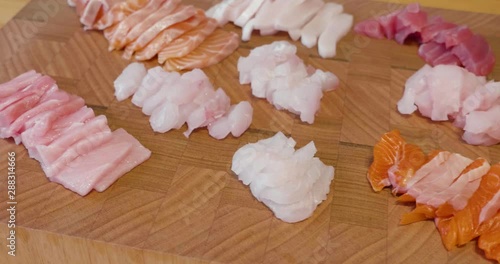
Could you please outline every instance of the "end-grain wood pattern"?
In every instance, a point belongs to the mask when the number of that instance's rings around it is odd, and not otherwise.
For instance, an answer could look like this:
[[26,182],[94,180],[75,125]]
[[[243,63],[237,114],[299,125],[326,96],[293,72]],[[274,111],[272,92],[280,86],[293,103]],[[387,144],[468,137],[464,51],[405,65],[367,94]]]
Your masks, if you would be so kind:
[[[378,194],[371,191],[365,176],[372,159],[373,146],[381,135],[391,129],[398,128],[408,141],[420,145],[427,151],[440,148],[458,152],[472,158],[482,156],[494,162],[500,162],[500,146],[476,147],[463,144],[460,132],[449,123],[434,123],[418,115],[402,116],[396,110],[396,102],[401,97],[406,79],[425,63],[418,57],[416,45],[402,46],[387,40],[373,40],[350,33],[339,43],[337,58],[328,60],[320,59],[316,49],[307,49],[297,42],[299,56],[312,66],[337,74],[342,82],[338,90],[324,94],[314,125],[303,124],[295,115],[277,110],[265,101],[252,97],[249,86],[239,84],[236,63],[240,56],[246,56],[252,48],[278,40],[290,40],[286,34],[262,37],[256,35],[221,63],[204,69],[216,87],[222,87],[235,103],[248,99],[254,107],[254,120],[249,130],[241,137],[218,141],[210,137],[205,129],[196,130],[188,140],[180,130],[158,135],[151,130],[147,117],[128,100],[118,103],[113,96],[113,81],[129,62],[121,58],[121,52],[108,52],[106,41],[100,32],[83,31],[73,9],[67,6],[66,0],[33,0],[12,20],[0,30],[0,82],[4,82],[27,70],[34,69],[55,78],[62,89],[83,97],[96,113],[107,115],[111,129],[124,128],[154,153],[150,159],[120,179],[103,193],[93,192],[83,198],[46,179],[38,163],[28,157],[26,150],[9,140],[1,140],[0,147],[0,172],[6,172],[8,150],[17,152],[17,193],[18,257],[7,259],[5,248],[0,251],[0,263],[27,263],[34,259],[46,263],[329,263],[471,263],[489,263],[475,247],[474,243],[450,252],[445,250],[431,221],[404,226],[397,225],[400,215],[412,208],[398,204],[387,189]],[[244,144],[272,136],[279,131],[294,137],[301,147],[313,139],[318,149],[318,156],[326,163],[336,167],[336,175],[327,199],[320,205],[311,218],[297,224],[286,224],[275,218],[270,210],[254,198],[248,188],[238,181],[230,169],[232,154]],[[500,50],[500,16],[426,8],[430,15],[438,14],[450,21],[468,25],[476,32],[485,35],[498,57]],[[357,22],[377,14],[384,14],[403,6],[371,1],[336,1],[344,3],[346,12],[353,14]],[[6,238],[6,176],[0,178],[0,234]],[[187,1],[203,7],[210,6],[211,0]],[[500,79],[500,66],[488,77]],[[40,6],[47,2],[57,3],[47,11]],[[224,28],[241,34],[241,30],[230,24]],[[155,60],[146,63],[149,68],[157,65]]]

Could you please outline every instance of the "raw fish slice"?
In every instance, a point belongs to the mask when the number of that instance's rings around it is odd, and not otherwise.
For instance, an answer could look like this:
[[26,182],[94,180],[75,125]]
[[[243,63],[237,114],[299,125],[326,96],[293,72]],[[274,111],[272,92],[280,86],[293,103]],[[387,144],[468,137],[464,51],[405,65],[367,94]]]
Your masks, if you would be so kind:
[[22,74],[7,82],[0,84],[0,102],[1,102],[5,99],[3,98],[10,96],[18,91],[23,89],[35,82],[37,79],[41,77],[41,74],[37,73],[33,70],[32,70]]
[[195,28],[187,32],[171,42],[158,53],[158,61],[161,65],[167,60],[173,58],[177,58],[184,57],[195,49],[217,28],[217,23],[214,19],[210,18],[204,21]]
[[[185,35],[185,33],[197,27],[201,23],[206,20],[206,18],[202,10],[198,9],[195,15],[188,19],[182,22],[173,25],[169,27],[161,32],[148,44],[143,48],[135,52],[135,60],[148,60],[152,58],[156,55],[163,49],[170,46],[173,41],[178,39],[181,36]],[[126,49],[126,53],[131,51]]]
[[393,38],[400,44],[404,44],[407,38],[413,34],[418,33],[427,25],[427,13],[421,10],[419,3],[411,3],[397,15],[396,20],[396,32]]
[[224,116],[217,119],[209,124],[208,127],[209,134],[213,137],[217,139],[222,139],[226,137],[231,133],[235,137],[239,137],[247,130],[251,123],[253,114],[253,109],[249,102],[243,101],[236,105],[231,106],[227,112]]
[[430,19],[428,24],[424,27],[422,29],[420,33],[422,42],[425,43],[429,42],[435,39],[435,37],[443,31],[449,29],[456,27],[458,25],[451,23],[447,22],[442,19],[442,17],[434,17]]
[[115,93],[114,94],[118,101],[122,101],[128,98],[136,92],[141,84],[142,81],[147,74],[147,70],[143,64],[134,62],[128,65],[117,78],[114,82]]
[[77,0],[67,0],[68,5],[72,7],[75,7],[76,5],[75,1]]
[[[85,156],[94,150],[101,145],[112,139],[112,134],[109,130],[107,131],[92,134],[80,140],[67,149],[53,162],[49,164],[41,163],[42,168],[46,175],[49,179],[52,177],[57,175],[66,168],[71,167],[67,165],[69,165],[72,161],[81,156]],[[115,156],[113,155],[108,155],[109,156]]]
[[[279,16],[284,9],[285,11],[290,2],[289,0],[266,0],[262,5],[258,11],[255,15],[253,24],[255,29],[259,30],[263,31],[267,31],[272,33],[275,29],[274,28],[274,22],[275,18]],[[294,0],[292,1],[298,1]]]
[[496,216],[492,218],[485,222],[479,227],[478,234],[482,234],[481,235],[478,240],[478,247],[484,251],[487,258],[495,260],[500,263],[500,211]]
[[471,95],[465,99],[462,105],[462,115],[466,116],[465,115],[477,110],[484,111],[488,110],[495,105],[500,105],[500,82],[488,82],[484,87],[484,89],[478,89]]
[[89,0],[75,0],[75,10],[78,16],[81,16],[84,11],[87,4],[88,4]]
[[[359,34],[362,34],[371,38],[382,39],[386,38],[385,37],[385,33],[383,28],[379,22],[375,19],[367,19],[369,20],[362,21],[358,23],[354,26],[354,31]],[[315,44],[317,41],[317,37],[314,41]],[[313,44],[311,47],[314,46]]]
[[310,22],[309,22],[302,28],[300,33],[301,41],[303,45],[309,48],[316,46],[319,37],[324,30],[325,30],[328,23],[333,17],[343,12],[343,6],[339,4],[333,3],[326,3]]
[[15,120],[5,132],[0,129],[1,138],[2,137],[6,138],[11,137],[19,137],[20,133],[24,132],[27,127],[26,125],[29,120],[38,118],[40,114],[50,111],[68,102],[70,95],[63,91],[57,91],[47,98],[40,100],[39,104],[34,107],[21,115]]
[[[125,143],[130,146],[130,150],[124,159],[119,160],[118,162],[114,164],[112,171],[104,175],[97,183],[93,188],[99,192],[102,192],[111,186],[117,179],[148,159],[149,159],[151,155],[151,151],[146,148],[135,138],[122,129],[118,129],[113,132],[113,140],[109,143],[116,142]],[[113,153],[116,151],[115,147]]]
[[228,6],[228,7],[224,15],[226,19],[225,20],[234,22],[237,18],[241,16],[244,11],[246,10],[253,0],[239,0]]
[[[417,200],[417,207],[412,211],[403,215],[400,224],[404,225],[436,217],[436,212],[438,208],[458,195],[462,194],[466,189],[469,193],[464,193],[464,196],[469,196],[465,198],[470,198],[479,185],[480,184],[475,184],[484,175],[489,171],[490,167],[489,163],[485,159],[479,158],[464,169],[456,180],[447,188],[440,192],[429,193],[425,195],[433,195],[430,199],[423,200],[421,195]],[[474,185],[475,189],[471,192],[467,189],[468,185]]]
[[116,32],[116,31],[119,27],[119,24],[115,24],[111,26],[105,29],[104,29],[103,33],[104,37],[109,41],[107,42],[111,41],[111,40]]
[[2,111],[11,105],[15,103],[28,96],[35,94],[40,97],[55,84],[55,81],[49,77],[45,76],[33,80],[33,83],[22,89],[13,93],[10,95],[0,99],[0,111]]
[[275,21],[274,26],[275,29],[284,31],[288,31],[301,28],[308,22],[323,8],[325,3],[321,0],[298,0],[294,1],[290,1],[289,7],[278,16]]
[[160,66],[158,66],[153,68],[149,69],[146,75],[142,80],[137,90],[134,94],[132,99],[132,103],[137,106],[142,107],[146,99],[150,97],[157,92],[160,88],[162,84],[169,75],[168,73],[163,70]]
[[56,175],[48,178],[52,181],[58,183],[82,196],[87,195],[96,185],[100,181],[107,175],[115,170],[120,169],[119,165],[123,159],[127,157],[132,150],[132,144],[121,141],[109,132],[109,140],[101,145],[95,147],[94,149],[88,150],[70,162]]
[[398,130],[394,130],[383,135],[378,143],[374,147],[374,160],[367,173],[367,177],[374,191],[381,191],[383,188],[391,185],[391,181],[395,188],[393,192],[397,193],[403,191],[407,186],[407,182],[414,177],[415,173],[422,167],[427,160],[426,156],[421,149],[411,144],[407,144],[400,134]]
[[174,58],[166,61],[164,67],[168,71],[174,71],[207,67],[218,63],[234,52],[238,48],[239,42],[239,38],[237,34],[233,32],[229,32],[218,30],[211,35],[198,47],[187,55],[181,58]]
[[207,13],[208,16],[216,20],[219,26],[221,26],[225,25],[228,21],[227,17],[226,16],[226,12],[228,11],[229,7],[235,3],[239,2],[239,0],[224,0],[218,4],[214,5]]
[[388,39],[394,39],[395,35],[397,32],[396,28],[396,24],[398,17],[398,16],[401,12],[401,10],[399,10],[384,16],[377,18],[377,20],[381,26],[384,32],[385,37]]
[[84,29],[87,30],[87,29],[91,29],[94,22],[98,20],[103,13],[103,10],[100,10],[105,7],[102,5],[107,4],[104,0],[88,0],[87,4],[86,4],[84,9],[80,16],[80,23],[84,24]]
[[[447,53],[451,53],[445,46],[444,44],[433,42],[429,42],[421,45],[420,46],[418,50],[418,54],[424,61],[432,66],[435,66],[439,64],[435,62],[436,59],[440,57],[444,54]],[[459,64],[459,61],[457,57],[457,61]]]
[[[80,125],[72,126],[72,129],[66,130],[64,134],[47,145],[39,145],[35,146],[36,151],[36,155],[33,155],[33,158],[39,161],[40,163],[48,165],[54,163],[58,158],[62,156],[65,151],[81,140],[83,140],[90,135],[93,135],[102,132],[110,132],[105,116],[99,116],[92,119],[87,122]],[[30,152],[33,154],[34,152]]]
[[499,140],[496,139],[490,136],[486,133],[472,133],[466,130],[462,136],[462,138],[467,144],[474,145],[490,146],[495,145],[499,143]]
[[450,250],[457,246],[463,245],[469,242],[473,239],[478,236],[477,231],[481,223],[480,216],[482,209],[500,190],[500,164],[496,164],[491,167],[489,172],[481,178],[481,182],[479,187],[469,200],[466,207],[456,213],[453,217],[447,218],[436,218],[435,222],[445,247]]
[[144,48],[149,43],[159,34],[164,30],[169,27],[177,23],[184,21],[188,19],[196,14],[196,9],[192,6],[183,6],[181,5],[172,13],[168,15],[164,16],[153,25],[147,29],[143,31],[141,35],[127,46],[126,51],[125,49],[124,57],[127,58],[133,54],[133,52]]
[[160,133],[166,133],[172,129],[177,128],[176,126],[179,122],[180,117],[179,109],[179,105],[169,102],[165,102],[160,105],[154,109],[149,120],[150,120],[150,124],[153,130],[154,131]]
[[[497,144],[500,140],[500,125],[499,121],[500,111],[500,105],[497,105],[486,111],[475,111],[468,114],[465,119],[464,134],[464,140],[470,144],[482,143],[484,145],[490,145]],[[476,142],[481,141],[483,142]]]
[[240,27],[244,27],[255,15],[266,0],[252,0],[248,7],[241,14],[234,22],[234,24]]
[[224,115],[230,106],[230,99],[223,90],[220,88],[215,91],[215,92],[212,98],[210,98],[201,105],[190,114],[186,122],[188,126],[188,130],[184,134],[187,138],[196,128],[204,127],[218,118]]
[[322,58],[333,58],[336,54],[336,50],[337,42],[347,34],[350,30],[352,26],[353,22],[353,16],[351,15],[342,13],[333,17],[327,25],[324,30],[319,37],[318,42],[318,49],[319,53]]
[[447,49],[453,48],[455,46],[465,41],[470,38],[474,35],[470,29],[466,26],[456,26],[445,30],[441,30],[434,38],[433,41],[439,43],[443,43]]
[[166,95],[168,90],[176,86],[178,82],[180,82],[181,75],[180,74],[176,72],[171,72],[173,73],[168,73],[168,77],[166,78],[161,86],[156,93],[146,99],[143,104],[142,112],[147,115],[151,115],[155,109],[156,108],[162,104],[166,99]]
[[242,41],[246,41],[245,42],[250,40],[252,33],[254,29],[254,26],[255,20],[256,19],[252,18],[243,26],[242,31]]
[[123,20],[134,12],[144,7],[150,0],[127,0],[112,6],[110,10],[103,15],[94,25],[94,29],[95,28],[99,30],[103,30],[122,21]]
[[123,48],[127,43],[125,43],[125,39],[129,31],[136,25],[148,17],[152,13],[158,9],[166,0],[150,0],[148,4],[144,7],[134,12],[129,16],[124,19],[124,20],[120,22],[114,30],[112,35],[109,39],[109,46],[108,50],[110,51]]
[[[56,112],[45,119],[41,119],[33,125],[33,128],[24,132],[21,136],[23,145],[28,149],[30,157],[34,157],[38,154],[33,152],[36,145],[47,145],[60,136],[65,133],[65,131],[75,124],[82,123],[95,117],[93,110],[85,106],[81,107],[79,101],[75,101],[75,106],[80,106],[80,109],[74,112],[70,112],[72,111],[71,107],[61,107],[61,110]],[[67,115],[61,118],[60,115],[66,113]],[[57,118],[57,121],[53,120]]]
[[490,46],[486,40],[482,37],[478,35],[475,35],[471,37],[452,48],[452,53],[457,56],[460,60],[463,66],[469,71],[479,76],[485,76],[491,72],[495,64],[495,56]]
[[163,18],[172,14],[177,10],[183,6],[179,6],[180,0],[168,0],[163,3],[161,7],[156,10],[145,19],[139,23],[134,26],[127,34],[123,42],[124,46],[129,45],[133,45],[133,42],[138,38],[145,32],[151,28],[159,21],[163,19]]

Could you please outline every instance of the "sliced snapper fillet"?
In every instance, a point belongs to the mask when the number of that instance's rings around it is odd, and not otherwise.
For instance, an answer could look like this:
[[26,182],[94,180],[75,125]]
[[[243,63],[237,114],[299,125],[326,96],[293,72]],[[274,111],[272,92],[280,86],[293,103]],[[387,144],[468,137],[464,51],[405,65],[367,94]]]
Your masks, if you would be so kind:
[[115,27],[115,28],[108,30],[112,32],[106,33],[105,31],[105,35],[108,35],[109,45],[108,50],[110,51],[123,48],[127,43],[125,43],[125,39],[129,31],[136,25],[148,17],[152,13],[157,10],[160,6],[166,0],[151,0],[145,7],[138,10],[127,17],[122,21]]
[[172,0],[164,2],[162,6],[153,13],[149,15],[146,19],[135,25],[127,34],[124,41],[124,45],[128,45],[134,41],[138,38],[145,32],[155,25],[155,24],[166,16],[170,15],[170,14],[174,13],[178,6],[179,6],[180,0]]
[[133,13],[138,10],[144,7],[150,0],[128,0],[117,4],[111,7],[111,9],[107,12],[94,24],[94,28],[99,30],[103,30],[107,28],[120,22]]
[[259,10],[262,5],[266,0],[252,0],[250,4],[240,15],[234,22],[234,24],[240,27],[241,27],[245,26],[250,19],[252,19]]
[[293,4],[284,12],[277,18],[274,25],[275,29],[284,31],[288,31],[301,28],[312,18],[313,18],[324,5],[324,2],[321,0],[308,0],[306,1],[302,0],[298,0]]
[[132,42],[127,46],[123,55],[124,58],[130,58],[134,52],[140,50],[144,48],[163,31],[173,25],[179,23],[188,19],[192,17],[197,13],[197,9],[192,6],[180,6],[171,14],[165,16],[148,29],[141,34],[137,39]]
[[349,14],[344,14],[344,13],[336,16],[330,20],[325,29],[321,34],[318,41],[318,47],[319,55],[323,58],[331,58],[335,57],[336,53],[337,42],[347,34],[350,30],[353,24],[353,16]]
[[158,62],[161,64],[165,63],[166,60],[174,58],[179,58],[185,56],[198,47],[208,36],[214,32],[217,27],[217,21],[211,18],[209,18],[192,30],[182,35],[178,38],[173,41],[161,50],[158,54]]
[[165,62],[164,69],[168,71],[175,71],[188,69],[203,68],[218,63],[234,52],[239,47],[239,36],[233,32],[227,32],[222,30],[218,30],[211,35],[198,47],[187,55],[181,58],[176,58],[170,59]]
[[[191,31],[206,20],[203,9],[198,9],[194,16],[186,20],[171,26],[161,32],[148,44],[143,48],[135,52],[135,59],[140,61],[147,60],[151,59],[160,52],[163,48],[167,47],[175,40],[182,36],[187,32]],[[131,51],[126,48],[126,55],[123,56],[128,56]]]
[[309,48],[316,46],[318,39],[321,34],[325,29],[327,25],[329,20],[331,20],[334,16],[339,14],[343,12],[343,6],[339,4],[333,3],[326,3],[323,7],[310,22],[307,23],[300,31],[300,35],[301,41],[303,45]]

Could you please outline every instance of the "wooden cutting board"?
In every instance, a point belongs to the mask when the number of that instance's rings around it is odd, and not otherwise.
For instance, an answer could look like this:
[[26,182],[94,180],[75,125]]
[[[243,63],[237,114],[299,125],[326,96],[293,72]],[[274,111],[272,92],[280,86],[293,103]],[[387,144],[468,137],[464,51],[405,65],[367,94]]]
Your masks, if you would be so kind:
[[[254,107],[254,120],[249,130],[241,137],[218,141],[211,138],[205,129],[198,130],[188,139],[181,135],[185,128],[164,134],[153,133],[146,116],[129,101],[117,102],[113,96],[113,81],[129,62],[121,58],[121,52],[107,52],[107,42],[99,31],[83,31],[73,9],[66,5],[66,0],[33,0],[12,20],[0,30],[0,82],[4,82],[32,68],[56,79],[60,88],[83,97],[96,113],[107,115],[111,129],[124,128],[153,152],[151,159],[124,176],[103,193],[93,192],[84,198],[46,179],[38,162],[29,158],[23,146],[16,146],[12,140],[0,140],[0,209],[1,263],[330,263],[489,263],[474,242],[447,253],[431,220],[402,227],[398,225],[399,217],[413,207],[398,204],[388,190],[374,194],[366,179],[366,171],[372,160],[372,148],[382,134],[392,129],[399,128],[407,140],[428,150],[443,149],[460,153],[471,158],[482,156],[493,162],[500,162],[500,147],[477,147],[466,145],[460,140],[461,132],[449,123],[433,123],[417,115],[403,116],[396,111],[396,103],[401,96],[406,79],[425,63],[418,57],[416,45],[401,46],[392,41],[367,39],[352,32],[339,43],[337,58],[329,60],[319,59],[316,49],[307,49],[297,42],[299,56],[312,66],[335,73],[341,80],[340,89],[325,94],[314,125],[303,124],[295,115],[275,109],[264,100],[253,98],[248,85],[239,85],[236,64],[239,56],[247,56],[252,48],[278,40],[290,40],[286,34],[264,37],[255,35],[222,63],[204,69],[216,87],[222,87],[235,103],[248,99]],[[327,164],[335,166],[336,172],[328,198],[317,209],[312,217],[300,223],[288,224],[276,219],[266,207],[254,199],[249,189],[236,179],[230,168],[233,153],[244,144],[272,136],[279,131],[293,137],[301,147],[313,139],[318,149],[317,156]],[[430,15],[439,14],[449,21],[470,26],[474,31],[486,37],[496,53],[500,57],[500,16],[494,15],[426,8]],[[4,242],[7,235],[7,151],[16,151],[17,189],[17,257],[7,256]],[[401,8],[401,5],[369,1],[337,1],[345,4],[346,12],[353,14],[356,22]],[[212,1],[184,1],[208,8]],[[490,78],[500,79],[500,66],[496,66]],[[225,29],[241,33],[240,29],[228,24]],[[153,67],[157,63],[151,60],[146,66]]]

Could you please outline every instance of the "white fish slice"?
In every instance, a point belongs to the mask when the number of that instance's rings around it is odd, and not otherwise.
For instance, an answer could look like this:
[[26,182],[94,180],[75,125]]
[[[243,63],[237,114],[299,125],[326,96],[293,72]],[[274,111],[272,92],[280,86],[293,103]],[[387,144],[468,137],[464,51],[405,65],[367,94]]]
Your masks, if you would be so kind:
[[319,55],[323,58],[331,58],[335,57],[336,53],[337,42],[349,32],[353,24],[353,16],[349,14],[342,13],[342,14],[335,16],[328,24],[325,29],[321,34],[318,41],[318,47]]
[[276,19],[274,25],[275,29],[284,31],[288,31],[301,28],[316,15],[319,10],[324,6],[324,2],[321,0],[293,0],[289,2],[289,6],[285,11],[281,12],[280,16]]
[[333,3],[326,3],[322,8],[311,21],[306,24],[301,30],[300,35],[301,41],[303,45],[309,48],[316,46],[318,39],[321,34],[325,29],[328,24],[329,20],[331,20],[334,16],[339,14],[343,12],[343,6],[339,4]]
[[268,0],[252,0],[250,4],[243,12],[234,22],[234,24],[242,28],[253,18],[265,1],[270,1]]
[[140,63],[131,63],[125,68],[118,78],[114,81],[115,95],[118,101],[122,101],[126,99],[135,93],[139,87],[143,79],[146,75],[147,71],[144,65]]

